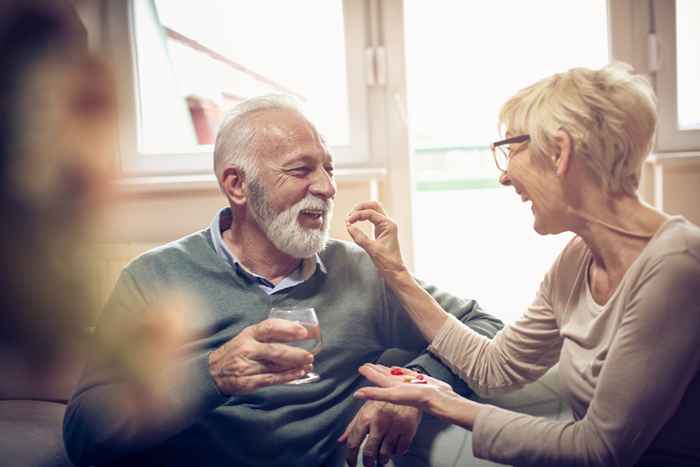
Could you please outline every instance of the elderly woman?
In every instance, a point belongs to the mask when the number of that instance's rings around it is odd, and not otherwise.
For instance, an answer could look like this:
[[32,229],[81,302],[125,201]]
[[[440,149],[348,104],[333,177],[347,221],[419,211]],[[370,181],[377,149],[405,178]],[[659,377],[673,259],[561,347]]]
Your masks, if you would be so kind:
[[[576,234],[556,259],[522,318],[499,333],[492,341],[479,336],[448,315],[416,283],[402,261],[394,224],[376,203],[362,203],[347,217],[348,230],[356,242],[370,254],[383,276],[429,342],[430,349],[481,395],[509,391],[537,379],[557,362],[564,393],[572,407],[575,420],[563,422],[528,416],[461,398],[445,385],[425,377],[407,382],[401,371],[368,364],[359,371],[382,388],[362,388],[355,396],[416,406],[473,431],[473,450],[478,457],[517,465],[700,465],[699,426],[700,403],[700,229],[679,216],[670,216],[643,203],[636,195],[642,164],[651,148],[656,126],[655,98],[647,81],[619,64],[596,70],[577,68],[545,79],[520,91],[503,106],[499,117],[507,138],[492,145],[502,184],[512,186],[521,198],[532,203],[535,230],[542,235],[570,231]],[[375,225],[375,239],[365,236],[354,223],[367,220]]]

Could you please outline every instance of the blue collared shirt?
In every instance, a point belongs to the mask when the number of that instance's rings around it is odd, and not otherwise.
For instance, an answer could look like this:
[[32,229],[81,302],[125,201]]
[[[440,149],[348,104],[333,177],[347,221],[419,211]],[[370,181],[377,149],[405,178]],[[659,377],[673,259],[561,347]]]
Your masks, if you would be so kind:
[[310,258],[303,259],[298,267],[276,285],[265,278],[248,271],[232,253],[225,243],[223,239],[222,233],[231,227],[233,220],[233,216],[230,207],[226,207],[221,209],[214,217],[210,227],[212,241],[216,252],[222,258],[241,276],[256,284],[260,288],[269,295],[294,287],[308,280],[315,273],[317,266],[323,272],[325,272],[325,268],[318,253]]

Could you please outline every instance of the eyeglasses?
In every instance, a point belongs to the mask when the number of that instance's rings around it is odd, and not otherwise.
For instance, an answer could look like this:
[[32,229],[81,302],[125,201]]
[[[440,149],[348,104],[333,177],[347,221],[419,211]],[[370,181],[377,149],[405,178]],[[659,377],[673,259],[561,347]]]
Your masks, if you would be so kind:
[[509,159],[514,155],[513,148],[509,145],[513,144],[526,142],[530,140],[530,136],[526,134],[505,139],[491,144],[491,149],[496,166],[501,172],[505,173],[507,169]]

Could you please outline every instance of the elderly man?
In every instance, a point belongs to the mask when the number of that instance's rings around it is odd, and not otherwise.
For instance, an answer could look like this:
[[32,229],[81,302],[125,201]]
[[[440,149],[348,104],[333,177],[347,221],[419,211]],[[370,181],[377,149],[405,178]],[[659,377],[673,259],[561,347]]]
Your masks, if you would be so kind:
[[[126,403],[138,393],[132,381],[117,373],[106,356],[97,357],[90,363],[67,410],[64,433],[68,453],[75,464],[278,466],[309,466],[355,464],[361,442],[366,438],[363,456],[366,465],[406,452],[422,417],[419,410],[371,402],[359,408],[352,395],[363,383],[356,369],[365,362],[374,362],[389,348],[404,348],[418,355],[408,366],[456,384],[449,370],[424,351],[426,344],[377,273],[369,257],[360,249],[348,243],[327,239],[335,192],[332,157],[314,126],[286,98],[270,96],[244,101],[225,119],[215,144],[215,174],[230,205],[218,213],[209,228],[142,255],[125,268],[102,315],[96,335],[119,334],[119,328],[147,311],[164,289],[188,289],[200,303],[184,344],[162,371],[169,386],[153,404]],[[324,343],[316,356],[283,342],[305,339],[307,331],[298,324],[267,318],[270,308],[310,306],[316,308]],[[481,312],[477,304],[425,287],[444,308],[477,331],[490,337],[502,327],[500,321]],[[308,384],[286,385],[313,367],[321,379]]]

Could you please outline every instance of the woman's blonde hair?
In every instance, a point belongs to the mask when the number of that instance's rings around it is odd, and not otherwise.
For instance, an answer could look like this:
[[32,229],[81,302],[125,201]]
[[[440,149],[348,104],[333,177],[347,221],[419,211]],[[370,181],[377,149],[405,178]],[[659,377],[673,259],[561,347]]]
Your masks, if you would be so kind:
[[582,159],[593,174],[599,178],[603,188],[606,192],[634,194],[639,186],[642,164],[652,148],[657,122],[656,99],[650,84],[644,76],[631,74],[631,67],[622,63],[615,63],[598,70],[575,68],[563,73],[553,75],[521,90],[504,104],[499,115],[499,123],[510,135],[530,134],[530,153],[540,158],[557,151],[555,135],[560,128],[571,136],[573,155]]

